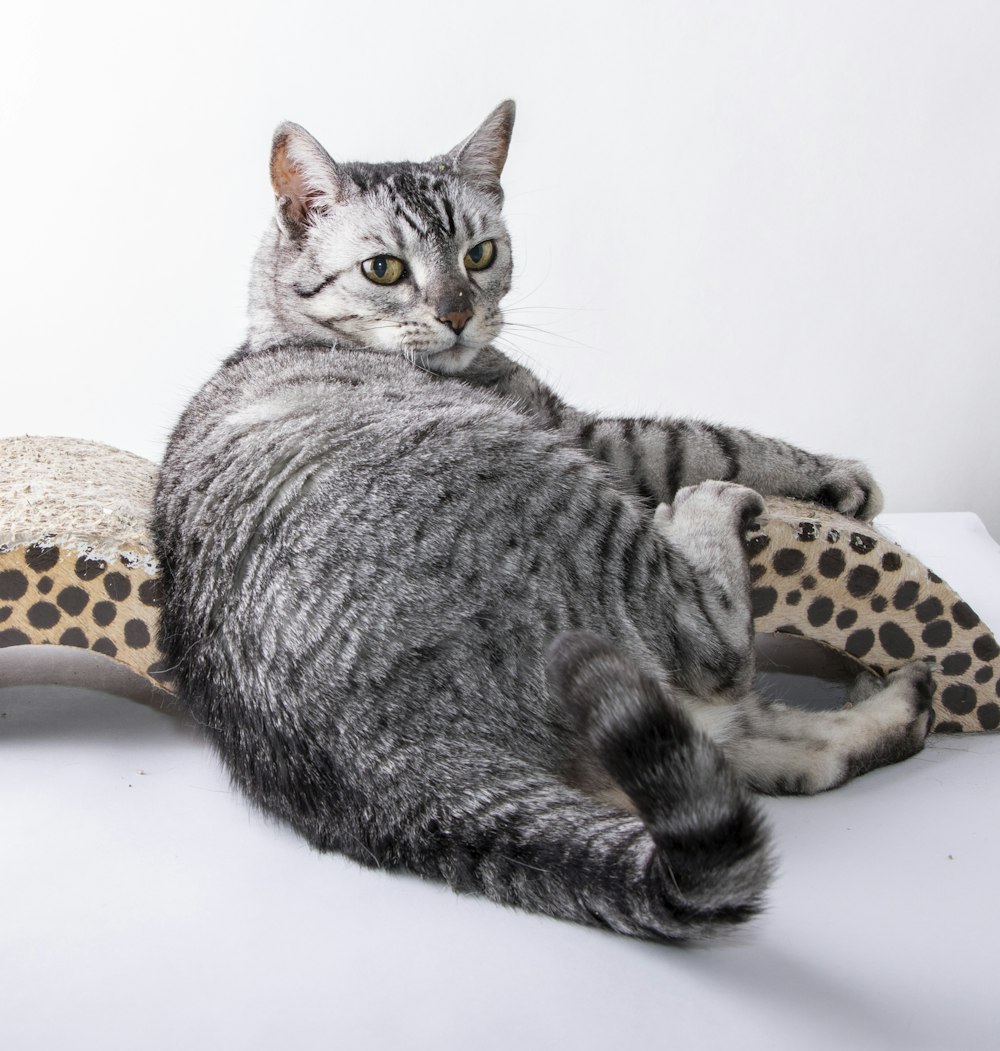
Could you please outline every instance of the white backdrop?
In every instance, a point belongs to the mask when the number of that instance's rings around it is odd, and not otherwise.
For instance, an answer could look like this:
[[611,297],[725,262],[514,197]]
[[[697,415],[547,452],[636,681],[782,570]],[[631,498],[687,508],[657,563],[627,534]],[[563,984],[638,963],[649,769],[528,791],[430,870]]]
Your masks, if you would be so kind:
[[510,345],[576,403],[613,412],[689,414],[749,426],[813,448],[867,458],[885,487],[890,511],[972,509],[1000,536],[1000,6],[993,2],[733,3],[376,3],[372,2],[52,3],[5,8],[0,85],[4,250],[0,255],[0,329],[4,350],[1,432],[88,436],[158,459],[171,424],[187,398],[241,338],[248,262],[270,212],[267,160],[271,131],[285,117],[303,123],[342,159],[422,158],[455,145],[504,96],[516,98],[520,109],[505,184],[519,268],[510,298]]

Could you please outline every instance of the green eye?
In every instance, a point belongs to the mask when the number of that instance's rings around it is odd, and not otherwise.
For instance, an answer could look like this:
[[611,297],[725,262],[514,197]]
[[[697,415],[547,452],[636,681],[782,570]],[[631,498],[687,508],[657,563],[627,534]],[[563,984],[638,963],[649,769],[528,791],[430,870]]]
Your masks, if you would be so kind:
[[487,269],[494,261],[496,249],[495,242],[491,240],[486,240],[476,245],[467,252],[464,258],[464,264],[468,270],[478,271]]
[[365,276],[374,283],[382,285],[391,285],[397,283],[405,274],[405,267],[403,262],[398,258],[386,255],[378,255],[362,262],[361,267]]

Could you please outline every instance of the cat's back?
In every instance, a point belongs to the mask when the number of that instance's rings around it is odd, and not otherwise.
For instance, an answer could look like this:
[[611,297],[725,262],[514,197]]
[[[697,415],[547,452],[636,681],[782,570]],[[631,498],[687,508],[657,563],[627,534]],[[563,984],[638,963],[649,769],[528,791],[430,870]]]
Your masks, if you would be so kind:
[[259,516],[292,495],[301,507],[320,490],[350,518],[368,514],[378,517],[397,507],[394,495],[405,501],[412,519],[429,500],[442,506],[485,499],[487,484],[504,490],[552,473],[551,459],[589,464],[588,458],[494,392],[423,371],[398,358],[379,352],[294,345],[232,356],[193,399],[173,432],[164,460],[157,508],[173,503],[171,517],[210,513],[220,521],[238,511],[241,518]]
[[582,564],[607,521],[638,523],[639,512],[608,486],[602,469],[571,443],[494,393],[423,372],[381,353],[287,347],[232,358],[193,400],[174,433],[165,458],[156,504],[155,527],[171,580],[168,592],[177,607],[165,615],[193,636],[218,631],[223,620],[247,624],[345,623],[355,616],[386,620],[415,640],[465,631],[470,618],[519,619],[541,616],[544,597],[566,591],[573,563]]

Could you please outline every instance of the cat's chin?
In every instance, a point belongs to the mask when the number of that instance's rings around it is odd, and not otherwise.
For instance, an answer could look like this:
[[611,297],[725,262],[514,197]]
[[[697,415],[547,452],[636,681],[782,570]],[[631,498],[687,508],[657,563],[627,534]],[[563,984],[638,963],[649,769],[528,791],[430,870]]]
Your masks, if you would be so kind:
[[450,348],[436,352],[428,353],[420,364],[428,370],[439,374],[450,375],[460,373],[470,366],[482,348],[462,345],[457,345]]

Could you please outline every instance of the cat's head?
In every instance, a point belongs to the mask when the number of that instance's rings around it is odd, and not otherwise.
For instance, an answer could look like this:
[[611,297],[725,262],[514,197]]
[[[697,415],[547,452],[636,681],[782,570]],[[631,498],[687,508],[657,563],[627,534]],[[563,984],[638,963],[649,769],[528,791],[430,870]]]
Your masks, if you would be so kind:
[[334,161],[314,138],[300,126],[286,122],[276,130],[271,157],[271,179],[276,199],[277,230],[266,236],[258,257],[251,292],[251,335],[261,338],[304,337],[399,353],[417,364],[441,372],[460,371],[501,331],[500,301],[509,289],[512,269],[509,237],[501,216],[503,194],[499,183],[514,121],[515,105],[508,100],[497,107],[474,133],[449,152],[429,161],[377,164]]

